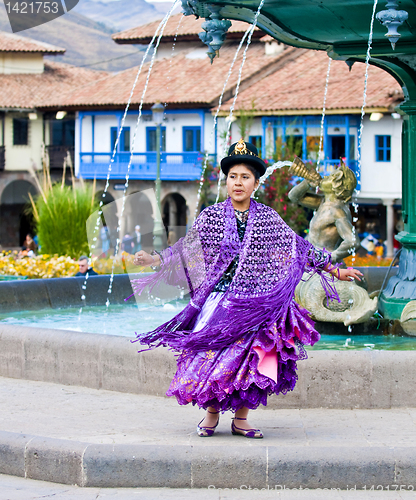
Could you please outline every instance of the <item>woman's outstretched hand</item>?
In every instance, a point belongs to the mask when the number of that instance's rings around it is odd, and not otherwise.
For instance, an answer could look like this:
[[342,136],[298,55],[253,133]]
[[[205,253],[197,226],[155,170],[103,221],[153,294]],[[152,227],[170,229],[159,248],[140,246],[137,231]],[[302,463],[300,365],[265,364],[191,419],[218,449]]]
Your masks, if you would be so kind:
[[136,252],[134,258],[133,263],[138,266],[159,266],[160,264],[160,259],[159,255],[154,255],[156,256],[151,255],[143,250],[142,250],[138,252]]
[[[354,278],[361,282],[361,278],[363,275],[359,270],[352,268],[348,268],[346,269],[338,269],[334,276],[336,276],[339,280],[344,281],[354,281]],[[338,270],[339,272],[339,277],[338,274]]]

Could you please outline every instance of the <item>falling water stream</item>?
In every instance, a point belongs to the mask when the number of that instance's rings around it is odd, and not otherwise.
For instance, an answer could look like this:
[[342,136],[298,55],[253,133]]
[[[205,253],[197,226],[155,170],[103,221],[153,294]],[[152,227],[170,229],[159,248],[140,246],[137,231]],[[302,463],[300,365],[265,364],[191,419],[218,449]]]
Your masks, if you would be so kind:
[[[125,207],[126,194],[129,182],[129,176],[135,148],[135,142],[141,118],[143,104],[156,55],[166,25],[173,11],[180,0],[176,0],[169,11],[159,25],[152,39],[147,48],[136,76],[121,122],[108,169],[105,187],[101,198],[105,198],[109,185],[112,167],[128,111],[139,76],[149,53],[157,37],[157,41],[154,48],[146,80],[139,107],[139,112],[133,136],[129,161],[126,174],[122,198],[122,206],[118,217],[117,234],[115,253],[117,256],[121,241],[120,237],[121,221],[123,216]],[[216,129],[216,122],[228,81],[239,52],[247,36],[250,37],[246,47],[250,44],[252,34],[254,30],[260,10],[265,0],[262,1],[256,14],[254,23],[243,36],[235,55],[228,73],[220,98],[219,103],[214,119],[213,132],[212,130],[210,141],[212,144],[212,137]],[[95,247],[102,214],[103,200],[101,200],[99,206],[98,214],[91,245],[90,258]],[[106,303],[106,312],[110,304],[109,296],[112,292],[112,287],[114,279],[115,259],[112,265],[112,267],[108,290],[108,295]],[[88,276],[87,275],[82,288],[83,290],[81,300],[85,300],[85,291],[87,287]],[[203,180],[203,175],[202,173],[198,197],[197,207],[198,206],[200,197]],[[171,56],[173,56],[177,34],[174,39]],[[239,79],[237,87],[237,94],[241,76],[242,67],[240,67]],[[176,32],[178,32],[183,18],[183,15],[178,24]],[[208,158],[208,154],[203,165],[205,170]],[[243,64],[244,65],[247,47],[244,53]],[[79,312],[79,320],[82,313],[82,306]]]
[[257,187],[252,194],[253,199],[254,198],[256,193],[261,186],[274,171],[283,167],[292,165],[292,161],[277,161],[272,165],[268,167],[267,168],[265,174],[259,178],[259,183]]
[[255,15],[251,28],[250,28],[246,47],[244,51],[242,60],[239,71],[238,79],[235,92],[233,101],[230,110],[228,117],[229,118],[228,123],[227,132],[227,136],[225,142],[225,148],[228,143],[231,129],[232,121],[233,114],[238,95],[241,82],[243,68],[246,60],[247,54],[248,49],[251,43],[252,36],[257,25],[258,18],[259,16],[265,0],[261,0],[261,1]]
[[[253,22],[249,30],[246,47],[243,53],[242,61],[239,70],[238,78],[233,100],[228,117],[228,121],[227,132],[225,141],[224,146],[226,148],[229,141],[230,134],[231,130],[232,120],[233,114],[239,91],[242,75],[243,68],[246,60],[247,54],[248,49],[251,43],[252,36],[257,25],[258,18],[259,16],[265,0],[261,0],[253,20]],[[216,203],[218,203],[220,195],[220,189],[221,185],[222,173],[221,169],[219,169],[218,181]],[[227,153],[224,151],[224,155]]]
[[[119,254],[121,221],[124,213],[126,194],[128,188],[130,171],[135,147],[135,142],[142,114],[142,108],[155,58],[166,25],[179,0],[176,0],[169,11],[159,25],[152,39],[147,48],[136,76],[121,122],[109,165],[105,186],[99,206],[97,221],[94,231],[93,243],[91,247],[90,258],[95,247],[102,214],[103,201],[108,190],[112,168],[118,145],[136,85],[144,64],[157,37],[148,71],[139,107],[139,112],[133,136],[131,151],[125,179],[122,201],[122,205],[118,220],[115,255]],[[242,46],[247,38],[247,43],[243,55],[233,100],[228,117],[227,133],[225,143],[225,148],[229,141],[233,114],[239,91],[243,69],[253,34],[262,8],[265,0],[261,0],[252,24],[244,35],[238,47],[232,62],[221,94],[216,112],[214,116],[213,125],[209,140],[209,149],[212,145],[212,139],[216,131],[218,113],[221,107],[224,94],[235,63]],[[367,51],[363,101],[358,139],[358,182],[360,178],[361,156],[360,152],[367,91],[368,72],[375,14],[378,0],[374,0]],[[324,123],[326,108],[326,100],[328,88],[331,63],[329,58],[325,87],[317,169],[319,164],[322,153]],[[260,180],[259,186],[278,168],[289,166],[292,162],[277,162],[268,168],[265,174]],[[196,211],[199,205],[203,182],[203,178],[207,165],[209,154],[208,149],[204,160],[197,197]],[[108,291],[108,295],[111,295],[114,276],[115,260],[113,262]],[[88,278],[87,274],[82,288],[83,292],[81,298],[84,302]],[[220,191],[221,173],[220,169],[216,202],[218,202]],[[357,197],[353,205],[356,215],[358,210]],[[106,303],[106,312],[110,304],[109,296]],[[172,49],[172,55],[175,48],[176,34]],[[178,32],[183,16],[178,23],[177,32]],[[354,196],[358,196],[359,190]],[[80,315],[83,311],[81,306]],[[354,249],[353,258],[355,253]]]
[[[129,183],[129,178],[131,166],[135,149],[135,144],[138,130],[142,114],[142,109],[150,78],[151,73],[154,63],[160,42],[163,36],[164,30],[173,11],[179,2],[179,0],[176,0],[167,14],[164,18],[156,44],[154,48],[141,98],[139,107],[139,111],[131,143],[131,150],[125,178],[125,181],[122,198],[122,205],[118,219],[116,244],[115,251],[115,255],[118,255],[121,240],[120,237],[121,222],[124,214],[126,195]],[[114,271],[116,262],[114,258],[112,265],[111,273],[108,291],[109,296],[112,292],[112,287],[114,279]],[[108,310],[110,303],[109,297],[107,297],[106,305]]]
[[[365,77],[364,81],[363,102],[361,109],[360,124],[358,136],[358,177],[357,181],[360,182],[361,172],[361,147],[362,135],[364,126],[363,121],[365,114],[365,109],[367,93],[368,77],[369,64],[371,56],[372,43],[373,35],[373,28],[375,16],[378,0],[374,0],[373,10],[371,19],[367,50],[365,64]],[[359,190],[357,190],[356,197],[359,194]]]
[[[361,144],[364,125],[363,121],[364,119],[367,94],[369,65],[371,56],[372,43],[373,37],[373,29],[375,16],[378,0],[374,0],[372,15],[370,25],[365,64],[365,72],[363,96],[363,102],[361,107],[360,124],[358,135],[358,139],[357,178],[357,184],[360,184],[361,174]],[[361,190],[355,189],[354,200],[352,204],[354,211],[353,223],[358,221],[358,196]],[[355,246],[352,250],[352,263],[354,266],[355,258]],[[350,324],[347,331],[352,332],[352,327]],[[355,237],[355,228],[353,225],[353,234]],[[353,304],[353,300],[349,299],[352,301],[351,305]]]
[[[124,211],[125,197],[128,184],[130,167],[134,150],[134,142],[136,135],[137,127],[141,117],[141,111],[143,102],[155,56],[164,30],[169,19],[173,11],[179,2],[179,0],[176,0],[168,12],[158,26],[155,33],[147,47],[144,55],[138,70],[128,99],[120,125],[110,161],[108,168],[105,186],[99,206],[96,224],[95,224],[89,257],[91,258],[97,239],[100,226],[103,207],[104,203],[103,201],[109,188],[111,172],[121,135],[134,92],[143,67],[151,48],[159,34],[158,40],[153,52],[152,58],[140,106],[139,116],[137,122],[135,130],[132,148],[132,152],[130,158],[123,195],[122,212]],[[82,286],[82,290],[81,300],[85,301],[86,298],[85,293],[87,288],[88,278],[88,273]],[[111,294],[114,277],[114,271],[115,261],[113,261],[112,269],[108,291],[108,294]],[[121,213],[117,229],[117,238],[115,254],[117,256],[120,241],[119,234],[120,227]],[[79,311],[79,321],[80,321],[83,308],[83,304]],[[107,310],[110,302],[108,297],[105,305]]]
[[[251,29],[251,25],[245,33],[242,38],[237,49],[231,64],[225,81],[223,87],[213,121],[213,126],[210,135],[208,143],[208,147],[204,159],[204,163],[202,168],[198,192],[197,195],[197,199],[194,216],[194,220],[196,219],[199,206],[202,189],[204,181],[204,176],[208,161],[209,156],[209,152],[212,147],[212,143],[214,135],[216,132],[217,120],[219,112],[221,108],[224,94],[235,63],[239,53]],[[219,177],[220,180],[220,174]]]
[[[118,145],[127,114],[136,85],[146,59],[160,29],[164,20],[162,20],[157,29],[154,36],[148,46],[143,57],[134,81],[129,97],[121,122],[121,126],[118,133],[108,168],[105,187],[102,195],[102,199],[99,204],[99,209],[93,236],[93,243],[90,248],[89,258],[91,259],[96,243],[102,215],[103,200],[106,196],[107,191],[108,191],[112,167],[117,150]],[[87,287],[87,283],[89,277],[87,273],[82,288],[83,291],[80,299],[84,302],[86,298],[85,294]],[[83,304],[79,311],[79,321],[80,323],[83,309]]]
[[[169,60],[169,69],[166,78],[167,82],[166,86],[166,90],[168,90],[171,77],[170,77],[172,66],[172,60],[174,56],[175,46],[176,48],[176,43],[180,27],[183,20],[185,16],[183,15],[182,15],[179,20],[175,33],[173,41],[172,46],[171,52]],[[165,100],[164,106],[165,110],[167,108],[168,104]]]
[[[326,108],[326,103],[329,84],[330,74],[332,60],[329,56],[328,60],[328,64],[326,78],[324,94],[322,113],[321,117],[320,132],[320,136],[318,156],[316,169],[319,173],[319,168],[322,154],[323,146],[324,126],[325,122]],[[318,186],[316,189],[319,190]]]

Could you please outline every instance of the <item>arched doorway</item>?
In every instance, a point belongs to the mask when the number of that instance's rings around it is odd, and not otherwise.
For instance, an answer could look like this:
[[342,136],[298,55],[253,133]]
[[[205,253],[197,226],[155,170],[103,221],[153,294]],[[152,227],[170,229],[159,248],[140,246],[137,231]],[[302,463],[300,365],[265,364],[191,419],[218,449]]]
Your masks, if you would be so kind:
[[30,202],[29,193],[34,197],[37,193],[36,187],[28,181],[24,180],[16,180],[9,183],[4,189],[1,196],[0,213],[0,242],[3,248],[12,248],[22,246],[27,234],[35,232],[35,224],[32,216],[25,211]]
[[126,200],[124,212],[124,234],[120,236],[123,238],[125,233],[134,237],[135,233],[135,227],[140,225],[141,241],[141,248],[144,250],[149,252],[153,250],[153,231],[154,227],[153,210],[151,202],[146,194],[142,192],[136,192],[128,195]]
[[100,230],[100,247],[104,253],[108,253],[109,250],[115,248],[117,239],[117,227],[118,223],[117,212],[117,208],[114,197],[107,191],[103,197],[104,191],[100,191],[96,193],[96,198],[98,202],[103,202]]
[[168,233],[168,238],[170,233],[174,231],[175,235],[171,234],[171,237],[169,243],[172,243],[182,237],[186,235],[187,219],[187,207],[185,198],[178,193],[171,193],[166,196],[162,203],[162,215],[163,223]]

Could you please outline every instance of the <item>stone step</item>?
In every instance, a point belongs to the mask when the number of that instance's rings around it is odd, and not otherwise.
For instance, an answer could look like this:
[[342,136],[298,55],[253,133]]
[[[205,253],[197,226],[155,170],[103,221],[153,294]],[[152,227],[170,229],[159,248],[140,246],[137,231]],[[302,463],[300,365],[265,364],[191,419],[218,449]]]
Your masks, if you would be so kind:
[[222,414],[218,430],[212,438],[199,438],[195,431],[197,422],[203,418],[203,411],[191,406],[179,407],[173,399],[6,378],[0,378],[0,402],[2,410],[0,417],[0,473],[59,483],[93,487],[238,488],[338,488],[345,490],[352,488],[416,488],[416,408],[404,408],[368,410],[296,409],[258,410],[251,414],[251,423],[262,430],[265,436],[263,440],[252,440],[230,434],[230,413]]

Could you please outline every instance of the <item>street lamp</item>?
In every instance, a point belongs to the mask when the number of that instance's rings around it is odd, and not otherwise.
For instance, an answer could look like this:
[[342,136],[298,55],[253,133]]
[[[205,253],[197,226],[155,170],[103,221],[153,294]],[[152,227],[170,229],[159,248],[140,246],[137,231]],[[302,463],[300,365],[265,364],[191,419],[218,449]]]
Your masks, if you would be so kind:
[[157,167],[155,184],[157,208],[154,223],[154,246],[155,250],[160,251],[162,250],[163,240],[163,227],[161,217],[161,202],[160,197],[161,183],[160,176],[161,154],[161,125],[163,121],[164,111],[164,105],[157,101],[151,108],[152,112],[152,119],[156,126],[156,161]]

